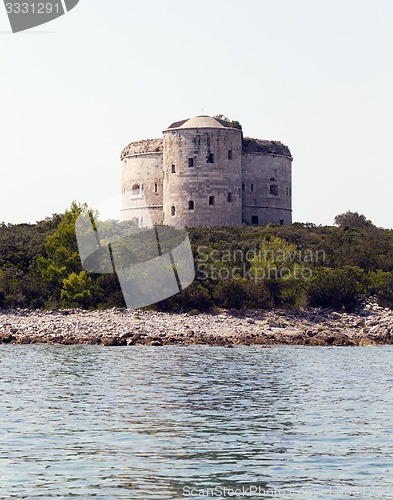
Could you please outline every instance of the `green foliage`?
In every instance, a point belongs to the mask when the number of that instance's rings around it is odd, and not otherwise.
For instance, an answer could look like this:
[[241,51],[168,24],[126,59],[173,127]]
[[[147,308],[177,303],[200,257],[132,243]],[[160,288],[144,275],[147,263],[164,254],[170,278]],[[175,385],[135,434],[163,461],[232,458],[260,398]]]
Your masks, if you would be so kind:
[[160,310],[165,311],[174,311],[178,312],[192,310],[206,311],[212,308],[213,304],[209,291],[195,280],[194,282],[181,293],[158,303],[155,307]]
[[[194,228],[188,230],[195,258],[196,281],[183,292],[153,307],[169,311],[207,310],[213,307],[241,308],[300,307],[307,305],[350,309],[357,305],[363,296],[373,295],[382,306],[393,308],[393,231],[374,227],[367,219],[365,224],[344,224],[337,227],[324,227],[309,223],[284,226],[279,225]],[[124,300],[116,274],[91,274],[82,270],[76,242],[74,223],[79,214],[88,212],[87,206],[74,204],[62,215],[55,215],[36,224],[0,225],[0,307],[8,308],[23,307],[78,307],[91,308],[124,307]],[[132,233],[128,238],[123,237],[129,229],[126,224],[114,225],[109,223],[102,226],[101,237],[112,242],[112,250],[117,262],[134,263],[148,260],[157,254],[156,239],[147,232],[139,230],[136,239]],[[162,253],[166,253],[177,237],[172,228],[161,228]],[[99,250],[92,256],[91,269],[103,258]]]
[[[369,273],[382,269],[386,272],[393,272],[393,232],[369,226],[361,228],[350,228],[346,226],[341,228],[317,226],[309,223],[305,224],[298,223],[291,226],[265,226],[251,227],[247,226],[202,228],[190,228],[189,231],[197,264],[200,258],[203,262],[202,270],[197,274],[197,278],[210,292],[216,305],[232,306],[237,302],[239,308],[251,302],[244,289],[240,291],[244,284],[238,279],[246,277],[250,284],[262,284],[269,294],[270,299],[255,307],[302,307],[310,303],[316,306],[343,308],[350,308],[355,306],[364,294],[377,294],[375,289],[370,290],[368,277]],[[209,280],[207,275],[211,275],[212,265],[217,274],[229,267],[229,279],[221,285],[222,280]],[[323,279],[324,290],[318,290],[318,281]],[[246,262],[242,262],[241,255],[250,255]],[[260,292],[255,289],[254,293],[256,300]],[[361,269],[362,275],[357,274],[356,268]],[[343,271],[347,267],[352,268],[351,272],[347,269]],[[384,295],[389,294],[386,288]],[[329,271],[333,272],[325,277]],[[229,260],[226,255],[232,256]]]
[[260,279],[288,279],[301,271],[301,264],[295,262],[297,254],[297,248],[295,244],[289,243],[280,237],[272,236],[261,241],[261,245],[258,252],[254,258],[250,259],[251,268],[250,272],[257,281]]
[[23,272],[14,265],[9,265],[0,270],[0,306],[2,307],[6,305],[12,308],[18,307],[22,307],[26,305],[26,298],[23,292]]
[[242,278],[238,279],[231,279],[218,282],[213,291],[213,297],[216,305],[221,307],[233,309],[250,308],[268,308],[272,306],[272,298],[268,289],[264,283],[257,284],[251,280]]
[[45,247],[47,257],[37,256],[37,266],[44,280],[54,283],[56,282],[63,283],[63,280],[72,273],[79,273],[81,270],[81,263],[77,246],[75,230],[75,221],[81,214],[87,211],[87,205],[79,205],[73,202],[70,209],[66,211],[55,232],[46,238]]
[[61,298],[65,307],[87,307],[89,306],[92,293],[91,291],[93,286],[92,280],[84,270],[79,273],[72,272],[68,277],[63,279],[63,287],[61,291]]
[[347,211],[346,213],[340,214],[336,216],[334,220],[334,224],[341,227],[345,226],[356,227],[373,227],[373,223],[369,220],[362,214],[355,212]]
[[214,118],[225,123],[225,126],[233,128],[238,128],[236,129],[242,130],[242,127],[239,121],[228,119],[225,115],[221,114],[214,116]]
[[374,295],[377,300],[378,304],[384,307],[393,309],[393,272],[384,272],[380,270],[376,272],[371,272],[369,276],[370,281],[369,292]]
[[125,308],[126,306],[117,275],[113,273],[114,274],[107,274],[93,275],[95,282],[95,286],[92,292],[93,296],[90,305],[90,307],[94,306],[103,309],[116,307]]
[[329,307],[338,309],[343,308],[350,310],[355,308],[360,302],[365,289],[365,284],[366,278],[363,270],[357,267],[346,266],[342,269],[336,269],[320,268],[310,280],[308,284],[307,289],[310,305],[316,307]]
[[36,265],[36,257],[45,253],[44,245],[46,237],[54,232],[62,216],[56,214],[36,224],[22,224],[14,225],[0,224],[0,307],[12,308],[19,307],[41,307],[45,305],[45,297],[49,292],[47,285],[42,281]]

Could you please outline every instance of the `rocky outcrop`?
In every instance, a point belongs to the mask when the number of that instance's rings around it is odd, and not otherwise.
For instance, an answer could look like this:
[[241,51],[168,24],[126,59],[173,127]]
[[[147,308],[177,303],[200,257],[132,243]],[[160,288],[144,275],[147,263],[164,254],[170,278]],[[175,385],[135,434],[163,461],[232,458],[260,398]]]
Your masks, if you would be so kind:
[[94,344],[106,346],[147,345],[154,346],[204,344],[219,346],[250,345],[265,346],[279,344],[319,346],[367,346],[393,343],[393,311],[382,308],[375,304],[369,303],[355,313],[340,312],[318,309],[307,309],[295,311],[276,310],[270,311],[236,311],[224,310],[213,313],[184,313],[178,314],[149,311],[134,311],[115,309],[103,311],[61,310],[51,311],[23,310],[0,310],[0,343],[11,344],[45,343],[66,344]]

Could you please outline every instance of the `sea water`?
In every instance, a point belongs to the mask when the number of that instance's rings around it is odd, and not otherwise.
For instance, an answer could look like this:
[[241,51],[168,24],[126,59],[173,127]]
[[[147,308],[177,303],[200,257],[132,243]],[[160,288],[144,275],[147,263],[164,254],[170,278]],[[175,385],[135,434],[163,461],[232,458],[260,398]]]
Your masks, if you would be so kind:
[[251,347],[225,348],[198,346],[186,347],[102,347],[98,346],[4,345],[0,347],[0,498],[31,499],[73,498],[88,499],[157,499],[246,498],[393,499],[393,347]]

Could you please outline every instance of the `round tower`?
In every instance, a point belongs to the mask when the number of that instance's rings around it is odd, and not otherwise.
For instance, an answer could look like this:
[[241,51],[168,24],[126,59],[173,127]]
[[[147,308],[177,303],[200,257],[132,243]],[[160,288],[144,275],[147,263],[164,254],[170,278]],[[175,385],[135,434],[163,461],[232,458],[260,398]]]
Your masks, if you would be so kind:
[[292,163],[292,156],[288,147],[278,141],[272,141],[244,138],[243,143],[242,176],[243,222],[250,225],[265,225],[271,223],[275,224],[288,225],[292,224],[292,181],[291,177]]
[[149,227],[155,224],[162,224],[163,220],[163,183],[162,170],[163,166],[162,139],[152,139],[132,143],[127,146],[122,153],[121,157],[122,165],[122,196],[121,219],[125,221],[129,220],[134,222],[139,227]]
[[226,122],[207,116],[199,116],[184,121],[175,123],[163,132],[163,200],[164,224],[179,227],[226,225],[236,225],[242,222],[242,131],[229,126]]

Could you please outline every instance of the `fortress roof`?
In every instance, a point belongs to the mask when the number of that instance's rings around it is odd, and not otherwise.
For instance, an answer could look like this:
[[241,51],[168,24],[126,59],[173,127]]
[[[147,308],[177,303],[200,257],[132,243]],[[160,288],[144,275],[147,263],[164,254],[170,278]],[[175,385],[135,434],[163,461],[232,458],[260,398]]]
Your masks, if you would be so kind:
[[177,122],[172,123],[167,130],[176,129],[203,128],[226,128],[226,122],[217,119],[206,115],[201,115],[195,117],[184,120]]
[[264,140],[247,137],[243,137],[242,146],[243,153],[260,153],[285,156],[292,159],[291,153],[288,147],[284,144],[279,141],[269,140]]

